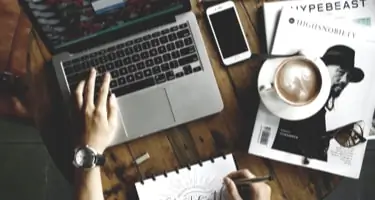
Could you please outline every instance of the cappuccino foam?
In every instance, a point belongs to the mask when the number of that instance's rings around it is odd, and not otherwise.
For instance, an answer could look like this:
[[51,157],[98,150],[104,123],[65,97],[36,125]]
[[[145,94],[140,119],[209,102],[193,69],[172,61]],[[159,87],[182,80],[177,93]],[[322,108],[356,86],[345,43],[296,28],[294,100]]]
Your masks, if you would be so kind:
[[320,74],[317,68],[314,64],[309,61],[302,59],[291,59],[285,63],[280,68],[277,73],[277,80],[276,86],[280,94],[287,100],[295,104],[305,104],[313,100],[318,94],[320,90],[321,86],[321,79]]

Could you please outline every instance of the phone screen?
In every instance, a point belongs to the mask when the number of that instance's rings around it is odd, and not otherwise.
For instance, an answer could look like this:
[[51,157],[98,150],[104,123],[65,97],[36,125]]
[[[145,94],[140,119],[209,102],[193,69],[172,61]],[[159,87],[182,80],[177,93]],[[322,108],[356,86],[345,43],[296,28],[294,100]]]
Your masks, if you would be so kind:
[[234,8],[233,7],[213,14],[209,15],[211,22],[214,31],[220,48],[222,53],[223,58],[226,58],[248,51],[247,46],[238,21]]

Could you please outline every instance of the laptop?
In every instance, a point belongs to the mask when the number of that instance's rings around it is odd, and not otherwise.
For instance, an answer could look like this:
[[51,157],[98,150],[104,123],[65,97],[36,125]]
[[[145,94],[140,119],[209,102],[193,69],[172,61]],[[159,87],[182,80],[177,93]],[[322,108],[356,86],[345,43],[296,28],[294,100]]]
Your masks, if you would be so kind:
[[98,73],[96,86],[100,85],[104,72],[110,72],[112,79],[110,85],[112,93],[116,95],[120,110],[119,118],[121,122],[112,145],[121,143],[219,112],[224,108],[221,97],[205,47],[196,18],[192,11],[189,0],[114,0],[78,1],[60,0],[51,1],[37,0],[20,0],[21,5],[31,20],[39,35],[50,51],[54,55],[52,61],[64,102],[68,104],[72,92],[80,81],[87,78],[89,68],[96,68]]

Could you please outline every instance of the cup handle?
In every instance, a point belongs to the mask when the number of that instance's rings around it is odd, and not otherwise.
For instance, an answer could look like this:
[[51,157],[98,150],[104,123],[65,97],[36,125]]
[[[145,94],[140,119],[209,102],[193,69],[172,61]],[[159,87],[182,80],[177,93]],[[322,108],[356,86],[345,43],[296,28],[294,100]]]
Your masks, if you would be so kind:
[[273,83],[268,83],[270,84],[265,84],[260,86],[259,88],[259,92],[261,93],[268,92],[272,90],[273,90],[274,86]]

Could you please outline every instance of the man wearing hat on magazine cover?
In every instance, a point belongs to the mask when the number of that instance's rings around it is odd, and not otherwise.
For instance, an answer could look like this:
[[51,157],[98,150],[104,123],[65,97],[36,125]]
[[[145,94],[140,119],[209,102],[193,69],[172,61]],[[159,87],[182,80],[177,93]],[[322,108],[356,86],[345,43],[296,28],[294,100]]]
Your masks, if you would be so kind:
[[[349,83],[357,83],[363,80],[364,74],[360,68],[356,68],[354,64],[355,60],[355,52],[352,48],[342,45],[337,45],[329,48],[321,59],[327,65],[331,78],[332,83],[329,97],[324,107],[317,113],[313,116],[307,119],[295,122],[293,122],[293,126],[290,125],[293,133],[297,133],[298,140],[277,136],[273,148],[274,148],[302,155],[308,158],[315,158],[320,160],[327,161],[327,151],[329,146],[329,142],[332,137],[327,137],[326,124],[325,117],[327,110],[330,111],[334,109],[336,99],[338,98]],[[280,128],[284,122],[285,126],[289,126],[289,122],[287,121],[281,120],[280,124]]]

